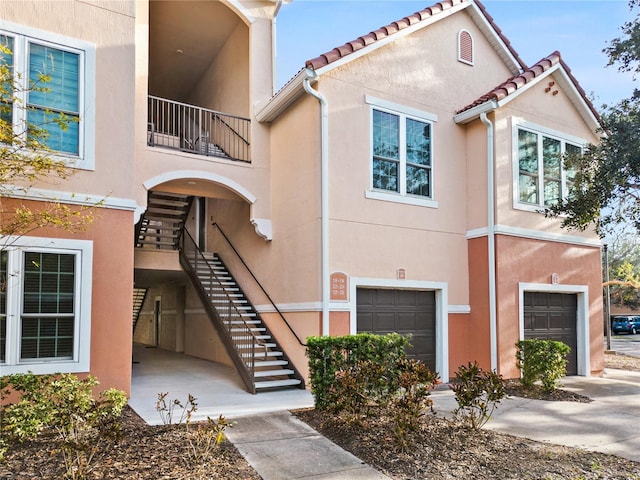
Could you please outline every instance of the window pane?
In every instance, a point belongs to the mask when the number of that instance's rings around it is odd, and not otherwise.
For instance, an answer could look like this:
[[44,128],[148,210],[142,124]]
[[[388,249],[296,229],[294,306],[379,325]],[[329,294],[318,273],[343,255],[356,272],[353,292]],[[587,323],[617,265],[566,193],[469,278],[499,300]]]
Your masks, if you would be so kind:
[[79,155],[79,117],[70,115],[63,129],[56,121],[59,117],[58,113],[51,113],[38,109],[31,109],[27,111],[27,121],[31,129],[35,127],[46,132],[44,136],[40,139],[48,148],[54,151],[62,152]]
[[[48,132],[43,141],[52,150],[79,155],[79,129],[78,125],[79,117],[79,58],[78,54],[36,44],[29,43],[29,79],[32,89],[28,94],[28,107],[27,120],[31,127],[35,126]],[[69,118],[63,127],[55,121],[60,119],[60,113],[65,113]]]
[[407,163],[430,166],[430,125],[426,123],[410,119],[407,119],[406,126],[406,137]]
[[21,343],[20,356],[21,360],[52,358],[73,358],[73,329],[74,321],[73,317],[22,317]]
[[560,198],[560,189],[561,181],[545,181],[544,192],[544,205],[548,206],[556,204]]
[[0,121],[5,122],[10,126],[13,122],[12,118],[13,94],[13,82],[14,68],[13,60],[14,38],[0,33],[0,44],[3,48],[0,52],[0,69],[3,73],[0,77]]
[[397,160],[399,159],[399,116],[388,113],[375,110],[373,112],[373,152],[374,156]]
[[519,178],[519,197],[520,201],[528,203],[538,203],[538,148],[537,143],[538,139],[537,134],[519,129],[518,134],[518,153],[519,169],[520,173]]
[[74,270],[75,266],[73,262],[74,255],[68,254],[56,254],[33,252],[25,252],[25,268],[23,288],[23,313],[51,313],[74,313]]
[[528,203],[536,204],[538,203],[537,188],[537,177],[533,177],[522,173],[519,177],[519,197],[520,201]]
[[[565,149],[565,153],[569,160],[573,158],[578,157],[582,154],[582,147],[570,144],[566,144]],[[574,183],[577,171],[575,166],[569,166],[566,170],[566,177],[567,187],[570,188]]]
[[407,166],[407,173],[406,186],[407,194],[419,195],[421,196],[430,197],[430,169],[422,167]]
[[[29,43],[29,77],[30,85],[37,88],[29,92],[29,104],[44,107],[55,110],[75,113],[79,113],[79,55],[74,53],[36,44]],[[48,76],[49,81],[43,81],[42,76]]]
[[537,138],[537,134],[521,130],[518,131],[518,146],[519,166],[520,172],[525,172],[532,173],[537,175],[538,169],[538,157]]
[[560,178],[561,164],[561,141],[544,137],[543,138],[543,168],[545,177],[552,177],[558,179]]
[[398,171],[398,163],[396,162],[374,159],[373,162],[373,187],[390,191],[399,192]]

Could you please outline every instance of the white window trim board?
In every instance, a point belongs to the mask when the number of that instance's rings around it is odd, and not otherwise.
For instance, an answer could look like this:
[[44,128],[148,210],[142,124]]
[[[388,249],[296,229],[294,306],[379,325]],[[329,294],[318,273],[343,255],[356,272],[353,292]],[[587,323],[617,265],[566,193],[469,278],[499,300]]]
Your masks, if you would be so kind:
[[518,295],[519,303],[518,308],[519,330],[519,336],[520,340],[524,340],[524,292],[541,292],[552,293],[577,294],[577,321],[576,325],[577,347],[577,367],[579,376],[590,376],[590,334],[589,311],[589,287],[584,285],[541,284],[536,283],[518,283]]
[[[36,237],[24,237],[8,237],[5,242],[8,251],[40,251],[50,253],[71,253],[76,255],[76,265],[77,269],[75,283],[77,295],[76,303],[77,313],[74,328],[74,359],[68,360],[36,361],[19,363],[19,334],[16,330],[18,326],[15,316],[20,314],[21,297],[22,293],[22,276],[18,286],[7,292],[7,353],[6,360],[13,363],[2,364],[2,374],[28,373],[30,371],[36,374],[71,373],[90,372],[91,324],[92,273],[93,265],[93,242],[88,240],[78,240]],[[9,260],[8,269],[22,268],[21,264],[17,266],[13,264],[14,259],[23,256],[9,254]]]
[[[588,143],[585,139],[568,134],[533,123],[517,117],[511,117],[511,123],[512,145],[512,156],[511,160],[512,170],[512,190],[513,192],[512,205],[515,210],[525,211],[535,213],[539,213],[546,207],[544,204],[544,189],[539,189],[539,202],[536,204],[525,203],[520,201],[519,173],[518,146],[518,130],[521,129],[549,138],[555,139],[561,141],[564,149],[567,143],[578,146],[584,149]],[[563,166],[561,169],[561,188],[563,195],[566,194],[566,172]],[[539,172],[542,170],[542,159],[538,158]],[[540,172],[537,179],[540,183]]]
[[10,22],[0,19],[0,32],[16,37],[14,49],[14,62],[23,64],[15,70],[20,71],[26,68],[27,58],[26,44],[29,40],[64,50],[73,51],[81,53],[79,92],[80,98],[79,156],[59,154],[53,154],[52,157],[64,161],[71,167],[84,170],[95,170],[95,128],[96,68],[96,45],[90,42]]
[[350,321],[350,334],[357,334],[357,312],[356,295],[358,287],[382,288],[404,290],[411,290],[434,291],[436,303],[436,369],[443,383],[447,383],[449,379],[449,367],[448,304],[448,282],[443,282],[394,280],[396,279],[350,277],[350,299],[349,303]]
[[[399,104],[392,101],[377,98],[369,95],[365,95],[365,103],[369,105],[369,177],[368,188],[365,192],[365,198],[402,204],[438,208],[438,203],[435,199],[436,185],[435,148],[435,130],[434,125],[438,120],[437,115],[432,113]],[[431,132],[430,145],[430,197],[423,197],[406,193],[406,154],[400,153],[399,166],[399,186],[400,192],[395,192],[373,188],[373,140],[371,132],[373,127],[373,110],[383,111],[395,115],[404,120],[408,118],[429,124]],[[406,142],[405,122],[401,120],[399,125],[401,141],[401,152]]]

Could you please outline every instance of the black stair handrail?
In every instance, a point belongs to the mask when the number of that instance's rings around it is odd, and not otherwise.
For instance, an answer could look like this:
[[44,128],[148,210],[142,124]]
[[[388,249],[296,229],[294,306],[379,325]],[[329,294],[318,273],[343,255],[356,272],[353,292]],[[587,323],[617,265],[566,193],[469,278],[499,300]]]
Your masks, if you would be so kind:
[[[252,338],[249,355],[244,357],[236,346],[231,333],[228,329],[231,325],[226,325],[216,308],[212,305],[194,269],[185,245],[185,241],[189,241],[192,248],[196,263],[201,262],[209,266],[211,280],[215,278],[219,285],[221,284],[215,272],[192,237],[187,230],[183,227],[183,233],[180,238],[180,259],[186,262],[183,266],[186,272],[193,283],[198,286],[197,290],[205,307],[205,310],[218,321],[213,324],[220,327],[218,332],[224,332],[222,339],[226,347],[231,347],[232,354],[230,355],[245,385],[253,395],[256,393],[254,376],[255,370],[255,352],[256,346],[263,347],[267,351],[266,344],[260,339],[256,338],[256,334],[252,331],[250,326],[246,323],[227,294],[228,306],[229,309],[236,309],[238,316],[243,322],[246,335]],[[247,358],[249,362],[247,365]]]
[[231,242],[220,226],[220,225],[215,222],[212,223],[212,227],[217,229],[225,240],[228,245],[232,250],[256,283],[287,327],[291,333],[302,347],[307,347],[307,344],[303,342],[291,326],[263,286],[256,277],[245,261]]

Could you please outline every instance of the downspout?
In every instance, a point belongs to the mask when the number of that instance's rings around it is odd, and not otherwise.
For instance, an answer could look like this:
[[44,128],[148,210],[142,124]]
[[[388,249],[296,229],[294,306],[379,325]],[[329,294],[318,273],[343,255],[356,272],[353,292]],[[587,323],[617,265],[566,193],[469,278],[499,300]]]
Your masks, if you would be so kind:
[[275,95],[277,86],[277,21],[276,19],[283,2],[283,0],[276,0],[275,9],[273,15],[271,29],[271,41],[272,77],[272,95]]
[[303,81],[304,90],[319,101],[321,108],[321,221],[321,269],[322,283],[321,287],[322,293],[322,335],[325,336],[329,335],[329,250],[329,194],[328,181],[329,177],[328,160],[328,105],[325,97],[316,90],[311,87],[310,82],[317,78],[317,74],[310,69],[306,69],[307,76]]
[[498,364],[497,339],[496,291],[495,239],[495,211],[494,168],[495,157],[494,148],[494,125],[488,118],[485,112],[480,114],[480,119],[487,128],[487,179],[488,183],[487,188],[488,197],[487,201],[488,215],[488,262],[490,333],[490,349],[491,369],[497,372]]

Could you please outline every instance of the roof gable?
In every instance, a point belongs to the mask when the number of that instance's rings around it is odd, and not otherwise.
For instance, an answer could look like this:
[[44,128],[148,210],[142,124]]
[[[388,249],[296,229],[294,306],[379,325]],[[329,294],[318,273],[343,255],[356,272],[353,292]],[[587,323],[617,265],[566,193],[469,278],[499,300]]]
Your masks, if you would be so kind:
[[553,73],[558,71],[559,84],[567,93],[572,103],[576,107],[586,124],[594,131],[599,127],[600,118],[597,111],[576,79],[572,74],[570,69],[562,59],[560,52],[555,51],[521,73],[507,80],[480,97],[473,102],[458,110],[454,118],[457,123],[467,123],[477,118],[481,114],[501,107],[529,89]]
[[473,20],[505,63],[514,74],[525,69],[526,65],[522,60],[481,3],[477,0],[444,0],[417,12],[355,39],[320,55],[313,59],[306,61],[305,66],[319,74],[319,75],[332,68],[353,60],[396,39],[426,27],[458,11],[467,9]]

